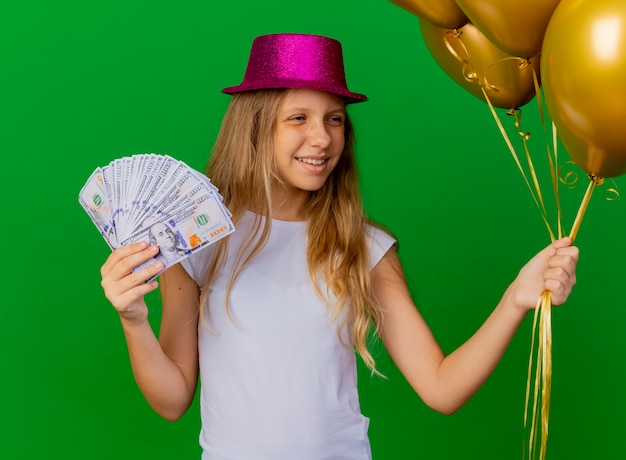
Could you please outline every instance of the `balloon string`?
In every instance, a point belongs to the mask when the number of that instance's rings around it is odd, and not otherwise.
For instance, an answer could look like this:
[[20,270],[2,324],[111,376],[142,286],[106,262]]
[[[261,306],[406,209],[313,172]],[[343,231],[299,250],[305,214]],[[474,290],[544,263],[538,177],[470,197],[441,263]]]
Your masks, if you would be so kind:
[[546,291],[542,297],[543,301],[541,305],[540,320],[539,324],[540,332],[540,342],[542,346],[540,350],[541,364],[541,371],[540,376],[541,380],[541,410],[539,422],[541,422],[541,438],[539,458],[544,460],[547,446],[549,423],[549,416],[552,372],[552,339],[551,316],[551,299],[550,292]]
[[[552,242],[555,238],[552,229],[548,220],[540,191],[534,191],[521,163],[513,145],[496,112],[485,90],[481,87],[483,94],[497,126],[505,142],[508,147],[513,158],[530,192],[532,197],[540,211],[540,214],[548,231]],[[534,171],[532,164],[528,166]]]
[[545,457],[548,437],[550,400],[551,392],[552,368],[552,339],[551,316],[551,299],[550,292],[546,290],[541,307],[540,332],[543,345],[541,349],[541,395],[542,402],[541,409],[541,444],[539,457],[543,460]]
[[[548,162],[550,169],[550,175],[552,183],[555,200],[557,216],[557,234],[559,239],[563,236],[562,211],[558,186],[559,183],[557,167],[558,163],[558,142],[556,126],[552,122],[552,151],[549,143],[546,143]],[[547,133],[546,119],[544,113],[542,95],[538,76],[534,67],[532,67],[532,74],[538,108],[542,124],[544,129],[544,133]]]
[[[528,417],[531,385],[533,389],[533,399],[529,438],[527,447],[529,458],[533,459],[538,455],[538,460],[544,460],[546,455],[549,426],[549,417],[552,374],[552,339],[551,316],[551,300],[550,291],[544,290],[541,295],[536,305],[532,331],[531,351],[529,359],[526,395],[524,413],[524,429],[528,427]],[[595,187],[603,183],[603,179],[589,174],[590,181],[580,206],[569,236],[574,242]],[[534,379],[531,379],[533,367],[533,350],[535,350],[535,339],[538,335],[536,354]],[[537,449],[538,439],[540,443],[538,454]],[[539,410],[539,402],[541,402],[541,410]]]
[[[533,183],[540,205],[540,209],[545,221],[547,221],[547,213],[543,196],[531,155],[528,146],[527,142],[530,138],[530,133],[526,132],[521,129],[521,116],[522,112],[521,109],[510,109],[507,114],[515,117],[514,125],[521,138],[527,162]],[[554,241],[554,236],[549,228],[551,240]]]
[[589,175],[590,182],[589,183],[587,189],[580,206],[569,235],[573,242],[576,237],[584,215],[591,198],[593,192],[596,185],[603,185],[604,179],[593,175]]
[[[561,206],[559,190],[558,156],[558,139],[556,126],[553,122],[552,125],[553,156],[549,144],[546,145],[548,157],[549,158],[550,170],[557,210],[557,234],[560,239],[563,235],[562,210]],[[539,99],[540,92],[537,93]]]
[[[544,460],[547,448],[552,371],[552,339],[551,316],[551,296],[550,291],[544,290],[539,298],[535,310],[532,333],[531,353],[529,359],[526,395],[524,414],[524,428],[528,428],[528,419],[530,395],[530,388],[533,387],[532,415],[530,419],[530,432],[527,449],[528,458],[533,459],[538,455],[539,460]],[[536,358],[533,362],[533,352],[536,338],[538,336],[536,354]],[[538,440],[540,440],[539,452],[537,453]],[[533,367],[535,368],[534,379],[532,379]],[[538,409],[541,402],[541,410]]]
[[[532,350],[534,350],[538,319],[539,319],[540,307],[543,296],[543,294],[538,300],[533,318],[531,349],[531,353],[529,357],[525,400],[524,415],[524,428],[526,429],[527,425],[530,394],[531,384],[531,378],[533,366],[533,355]],[[528,447],[528,454],[529,458],[532,458],[535,446],[535,442],[536,438],[534,434],[536,416],[535,418],[537,404],[538,392],[537,393],[538,386],[538,382],[535,380],[533,399],[533,416],[532,420],[533,422],[531,426]],[[526,448],[524,446],[524,452],[526,452]]]

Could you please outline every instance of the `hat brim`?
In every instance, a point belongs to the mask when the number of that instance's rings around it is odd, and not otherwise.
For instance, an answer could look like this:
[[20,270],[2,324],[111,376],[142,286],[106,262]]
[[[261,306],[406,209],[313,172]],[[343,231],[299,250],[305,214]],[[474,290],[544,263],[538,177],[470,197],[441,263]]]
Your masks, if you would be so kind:
[[349,91],[343,88],[338,88],[325,85],[319,85],[314,82],[297,80],[286,80],[278,82],[250,84],[243,83],[239,85],[225,88],[220,92],[231,95],[242,92],[266,89],[274,89],[307,88],[330,93],[344,98],[347,103],[356,103],[368,101],[368,97],[362,94]]

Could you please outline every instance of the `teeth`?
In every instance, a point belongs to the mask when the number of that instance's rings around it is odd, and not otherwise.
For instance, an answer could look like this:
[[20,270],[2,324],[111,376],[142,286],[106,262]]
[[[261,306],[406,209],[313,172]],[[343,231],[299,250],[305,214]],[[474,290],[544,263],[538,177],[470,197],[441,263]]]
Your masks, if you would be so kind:
[[312,159],[300,158],[299,161],[309,164],[314,165],[322,165],[325,161],[326,160],[320,159]]

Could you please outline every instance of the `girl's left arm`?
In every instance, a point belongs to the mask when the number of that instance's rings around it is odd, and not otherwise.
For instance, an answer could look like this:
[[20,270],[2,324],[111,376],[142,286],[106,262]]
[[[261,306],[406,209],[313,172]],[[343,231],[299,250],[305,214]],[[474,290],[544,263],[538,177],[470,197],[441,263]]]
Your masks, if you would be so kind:
[[427,405],[444,414],[451,414],[460,408],[484,383],[496,366],[526,314],[534,308],[539,297],[544,290],[550,290],[553,305],[562,304],[567,298],[576,280],[575,271],[578,258],[578,249],[572,246],[569,237],[552,243],[528,262],[505,292],[501,300],[492,313],[474,335],[449,355],[445,355],[411,298],[399,260],[394,249],[389,250],[373,270],[372,279],[374,294],[384,309],[384,323],[381,328],[381,337],[391,357],[410,384]]

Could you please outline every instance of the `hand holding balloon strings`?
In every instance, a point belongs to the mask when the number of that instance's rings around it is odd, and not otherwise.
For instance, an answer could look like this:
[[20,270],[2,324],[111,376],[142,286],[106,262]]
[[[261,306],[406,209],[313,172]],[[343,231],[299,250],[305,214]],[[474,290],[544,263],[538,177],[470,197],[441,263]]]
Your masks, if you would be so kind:
[[[626,35],[622,32],[626,19],[626,3],[622,0],[603,0],[584,2],[573,0],[529,0],[525,2],[510,0],[391,0],[418,17],[424,42],[435,60],[449,77],[470,93],[487,103],[497,125],[538,208],[552,240],[563,237],[561,205],[559,197],[559,181],[571,186],[571,173],[563,179],[558,161],[558,140],[562,143],[574,163],[587,173],[589,183],[569,234],[573,242],[576,236],[595,187],[603,184],[605,179],[626,173],[626,131],[623,127],[626,111],[622,101],[626,99],[626,80],[622,77],[626,72]],[[551,377],[551,341],[550,291],[545,291],[538,300],[533,325],[533,350],[538,326],[539,330],[536,368],[534,381],[533,410],[527,454],[532,458],[545,459],[547,438]],[[547,142],[549,168],[555,200],[557,224],[556,232],[552,230],[540,185],[527,143],[531,136],[521,129],[521,107],[536,96],[540,117],[547,134],[541,87],[552,126],[552,146]],[[515,128],[521,138],[527,163],[525,169],[495,109],[504,107],[515,119]],[[525,417],[525,427],[528,415],[533,359],[532,350],[529,362]],[[607,190],[617,195],[613,187]],[[542,407],[537,411],[540,398]]]

